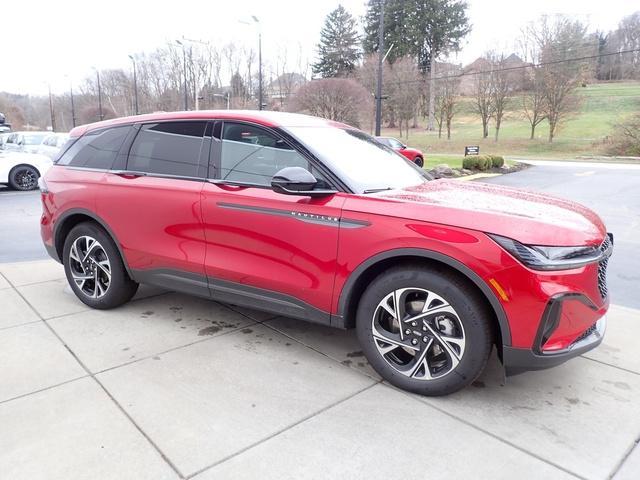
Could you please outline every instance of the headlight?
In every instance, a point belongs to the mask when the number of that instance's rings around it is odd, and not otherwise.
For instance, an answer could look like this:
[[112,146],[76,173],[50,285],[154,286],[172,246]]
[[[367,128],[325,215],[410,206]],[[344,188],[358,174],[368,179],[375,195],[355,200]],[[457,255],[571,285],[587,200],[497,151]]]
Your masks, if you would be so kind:
[[537,270],[564,270],[581,267],[590,263],[597,262],[604,256],[606,252],[602,252],[599,247],[581,246],[573,247],[557,246],[539,246],[525,245],[515,240],[509,238],[491,234],[487,234],[491,238],[508,252],[528,267]]

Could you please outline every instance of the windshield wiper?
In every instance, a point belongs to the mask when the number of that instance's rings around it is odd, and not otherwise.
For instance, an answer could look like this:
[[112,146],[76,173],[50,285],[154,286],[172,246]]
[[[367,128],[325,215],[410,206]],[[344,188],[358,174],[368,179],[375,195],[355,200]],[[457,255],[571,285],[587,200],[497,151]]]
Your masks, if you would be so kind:
[[385,187],[383,188],[377,188],[365,190],[364,189],[363,194],[377,193],[378,192],[392,190],[392,187]]

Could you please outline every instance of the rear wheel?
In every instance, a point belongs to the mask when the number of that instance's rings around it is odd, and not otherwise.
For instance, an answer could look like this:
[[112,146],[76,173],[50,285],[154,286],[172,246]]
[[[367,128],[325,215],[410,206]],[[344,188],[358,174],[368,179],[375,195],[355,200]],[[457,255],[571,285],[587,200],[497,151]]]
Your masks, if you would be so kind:
[[37,188],[38,184],[39,173],[34,167],[27,165],[20,165],[13,168],[9,174],[9,178],[8,178],[10,186],[14,189],[24,191],[33,190]]
[[414,162],[416,165],[422,168],[424,165],[424,160],[421,156],[417,156],[416,158],[415,156]]
[[490,318],[485,304],[475,290],[457,276],[448,272],[421,268],[398,267],[389,270],[376,278],[369,286],[361,298],[357,314],[357,334],[364,352],[371,365],[383,378],[399,388],[430,396],[445,395],[461,389],[477,378],[484,368],[490,354],[492,337]]
[[69,284],[78,298],[84,303],[93,308],[100,309],[108,309],[117,307],[129,301],[137,291],[138,284],[130,279],[125,268],[119,253],[112,239],[100,226],[91,222],[86,222],[75,226],[69,233],[65,241],[63,253],[63,260],[65,271]]

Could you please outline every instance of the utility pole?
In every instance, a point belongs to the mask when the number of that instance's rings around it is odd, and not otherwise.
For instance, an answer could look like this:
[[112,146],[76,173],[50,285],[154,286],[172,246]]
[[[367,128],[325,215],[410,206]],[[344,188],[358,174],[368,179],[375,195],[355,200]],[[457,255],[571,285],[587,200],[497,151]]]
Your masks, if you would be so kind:
[[134,94],[134,105],[135,115],[138,115],[139,113],[138,96],[137,79],[136,64],[135,59],[133,55],[129,55],[130,60],[131,59],[133,66],[133,72]]
[[186,54],[185,45],[181,40],[176,40],[176,43],[182,47],[183,55],[183,65],[184,87],[184,110],[187,111],[188,109],[188,94],[187,75],[187,71]]
[[375,125],[375,135],[380,137],[381,129],[381,120],[382,98],[382,82],[383,80],[382,71],[384,56],[384,0],[380,0],[379,30],[378,35],[379,36],[378,43],[378,66],[377,79],[376,94],[375,98],[376,102]]
[[53,132],[57,131],[56,130],[55,121],[55,116],[52,97],[50,84],[48,84],[49,105],[50,106],[51,126]]
[[75,129],[76,125],[76,121],[75,108],[73,90],[73,84],[71,79],[69,78],[70,91],[71,111],[72,121],[72,125]]
[[100,76],[99,71],[97,68],[93,67],[96,72],[97,78],[98,99],[99,111],[99,118],[101,122],[104,118],[102,103],[101,90]]

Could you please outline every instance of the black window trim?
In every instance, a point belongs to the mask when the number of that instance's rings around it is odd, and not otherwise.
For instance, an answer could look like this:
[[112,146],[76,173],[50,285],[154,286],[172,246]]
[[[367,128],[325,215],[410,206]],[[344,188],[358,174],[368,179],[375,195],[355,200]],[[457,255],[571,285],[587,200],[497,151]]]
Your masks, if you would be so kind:
[[[205,123],[205,131],[202,138],[202,142],[199,155],[198,165],[202,165],[202,162],[206,162],[209,157],[209,149],[206,148],[206,142],[209,119],[203,118],[191,118],[187,119],[164,119],[156,121],[152,121],[136,122],[131,124],[135,133],[128,143],[126,139],[123,145],[126,149],[124,164],[122,169],[110,169],[109,172],[116,175],[124,175],[129,174],[139,176],[168,179],[174,179],[192,181],[205,182],[208,178],[197,176],[185,176],[170,174],[153,173],[133,170],[128,170],[128,165],[131,149],[143,126],[152,124],[171,123],[194,122],[201,122]],[[119,152],[118,156],[123,152]]]
[[[305,158],[310,164],[321,172],[325,177],[330,185],[330,188],[342,193],[354,193],[339,178],[307,149],[292,136],[280,128],[267,126],[258,123],[240,119],[215,119],[211,120],[215,132],[217,123],[222,126],[217,130],[220,136],[224,130],[224,123],[243,124],[262,129],[270,133],[287,144],[292,149]],[[221,168],[222,139],[212,135],[210,158],[209,163],[209,174],[206,180],[209,183],[220,185],[227,185],[252,188],[271,189],[270,185],[259,184],[250,182],[242,182],[210,177],[212,164],[215,173],[220,172]],[[214,139],[220,143],[220,148],[213,149]]]

